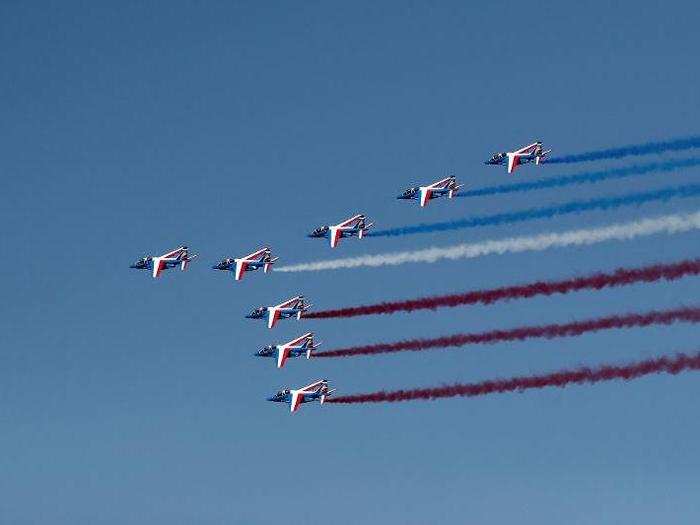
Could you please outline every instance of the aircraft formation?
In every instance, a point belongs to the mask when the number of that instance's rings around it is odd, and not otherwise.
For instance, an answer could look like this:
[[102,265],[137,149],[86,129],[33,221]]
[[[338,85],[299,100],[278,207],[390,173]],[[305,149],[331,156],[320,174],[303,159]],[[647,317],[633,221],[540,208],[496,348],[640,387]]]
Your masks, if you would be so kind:
[[[288,404],[292,413],[298,410],[302,404],[318,401],[322,405],[337,389],[331,388],[328,379],[321,379],[299,388],[285,388],[268,398],[268,401]],[[211,268],[215,270],[232,272],[236,281],[241,281],[246,273],[262,268],[265,274],[269,273],[279,257],[273,256],[271,248],[265,246],[247,255],[236,258],[225,258]],[[302,357],[310,359],[314,351],[319,345],[312,331],[285,343],[265,346],[253,356],[274,358],[278,369],[284,367],[287,359]],[[342,238],[355,237],[362,240],[373,225],[364,214],[358,214],[336,224],[318,226],[307,237],[329,239],[330,248],[336,248]],[[254,309],[245,317],[251,319],[264,319],[271,330],[279,320],[295,318],[299,320],[312,305],[307,303],[303,295],[299,295],[275,305],[261,306]],[[162,255],[143,257],[129,267],[135,269],[152,271],[152,278],[159,278],[164,271],[178,267],[185,272],[190,262],[198,256],[190,254],[188,247],[183,245]],[[410,187],[396,197],[400,200],[418,200],[421,208],[426,207],[430,201],[441,197],[454,198],[462,186],[453,175],[423,186]],[[485,164],[490,165],[506,165],[508,174],[513,173],[518,166],[529,163],[540,165],[552,150],[544,150],[542,142],[538,141],[517,150],[494,154]]]

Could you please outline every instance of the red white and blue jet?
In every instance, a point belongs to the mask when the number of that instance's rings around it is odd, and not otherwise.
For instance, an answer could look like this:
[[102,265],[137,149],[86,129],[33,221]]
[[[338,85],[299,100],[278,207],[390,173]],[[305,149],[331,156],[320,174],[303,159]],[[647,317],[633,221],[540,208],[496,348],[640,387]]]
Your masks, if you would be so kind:
[[538,165],[546,160],[545,158],[552,150],[544,150],[541,140],[515,151],[509,152],[496,153],[484,164],[495,165],[501,165],[507,162],[507,171],[510,175],[519,165],[533,162]]
[[154,278],[158,278],[164,270],[180,266],[182,272],[186,270],[190,261],[197,257],[197,255],[190,255],[187,246],[182,246],[174,250],[159,256],[146,256],[129,266],[134,269],[145,270],[152,270],[152,274]]
[[295,412],[302,404],[317,401],[322,405],[325,401],[337,389],[330,389],[328,380],[322,379],[298,389],[284,389],[280,390],[273,396],[267,398],[268,401],[289,403],[290,407],[290,411]]
[[254,354],[259,357],[267,357],[276,358],[277,364],[277,368],[282,368],[288,358],[294,358],[306,356],[306,359],[310,359],[312,352],[322,343],[314,343],[314,333],[312,331],[283,344],[271,345],[266,346]]
[[336,225],[327,225],[321,226],[313,230],[308,236],[312,238],[330,238],[330,247],[335,248],[342,237],[347,237],[356,236],[361,240],[374,223],[367,224],[366,220],[366,216],[362,214],[358,214]]
[[421,207],[425,207],[431,199],[446,196],[451,199],[462,185],[458,185],[455,177],[451,176],[425,186],[413,187],[409,188],[397,197],[397,199],[415,200],[418,199]]
[[262,306],[255,309],[245,317],[252,319],[262,319],[267,317],[268,323],[268,328],[273,328],[279,319],[285,319],[295,317],[299,320],[304,312],[308,310],[313,305],[306,304],[303,296],[299,295],[275,306]]
[[263,267],[264,274],[270,272],[274,263],[280,258],[273,257],[270,248],[264,247],[250,254],[240,258],[226,258],[216,265],[212,267],[213,269],[234,272],[235,280],[240,281],[246,271],[253,271]]

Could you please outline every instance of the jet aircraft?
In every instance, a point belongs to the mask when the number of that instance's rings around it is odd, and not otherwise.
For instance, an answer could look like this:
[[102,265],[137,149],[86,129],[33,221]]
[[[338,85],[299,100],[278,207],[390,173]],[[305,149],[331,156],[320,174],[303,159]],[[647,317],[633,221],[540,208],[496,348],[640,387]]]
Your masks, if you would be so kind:
[[245,317],[252,319],[264,319],[267,315],[268,323],[268,328],[273,328],[278,319],[285,319],[295,317],[299,320],[304,312],[308,310],[313,305],[306,304],[303,296],[299,295],[275,306],[262,306],[255,309]]
[[182,246],[174,250],[159,256],[147,256],[142,258],[130,266],[130,268],[142,270],[152,270],[152,274],[154,278],[159,277],[163,270],[179,266],[183,272],[187,269],[190,261],[197,257],[197,255],[190,255],[187,246]]
[[265,346],[254,355],[261,357],[274,357],[277,361],[277,368],[282,368],[288,358],[293,358],[300,357],[305,355],[307,359],[310,359],[312,352],[322,343],[314,343],[314,336],[313,332],[309,332],[286,343],[282,344]]
[[341,238],[346,237],[356,236],[360,239],[362,239],[373,223],[367,224],[365,215],[358,214],[336,225],[327,225],[321,226],[313,230],[309,237],[314,238],[324,238],[328,237],[332,248],[336,247]]
[[400,199],[412,200],[419,199],[421,207],[425,207],[431,199],[447,196],[449,198],[453,198],[455,194],[462,185],[458,185],[455,177],[451,176],[425,186],[413,187],[407,189],[396,198]]
[[267,398],[268,401],[277,402],[282,402],[290,404],[290,411],[295,412],[303,403],[307,403],[317,401],[322,405],[325,401],[327,397],[337,390],[329,388],[328,380],[322,379],[304,387],[297,389],[284,389],[280,390],[273,396]]
[[250,254],[240,258],[226,258],[212,268],[217,270],[230,271],[234,272],[235,280],[241,280],[246,271],[253,271],[263,267],[264,274],[272,270],[272,265],[280,258],[272,256],[270,248],[264,247]]
[[507,171],[510,175],[518,165],[533,162],[538,165],[546,160],[545,158],[552,150],[543,150],[542,142],[538,141],[515,151],[509,152],[496,153],[484,164],[491,165],[501,165],[507,162]]

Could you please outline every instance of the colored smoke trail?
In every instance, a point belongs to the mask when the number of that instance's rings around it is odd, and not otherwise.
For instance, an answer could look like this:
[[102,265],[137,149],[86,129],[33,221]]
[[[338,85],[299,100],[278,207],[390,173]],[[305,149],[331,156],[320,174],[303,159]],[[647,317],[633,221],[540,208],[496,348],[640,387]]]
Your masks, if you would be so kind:
[[367,235],[373,237],[388,237],[437,232],[479,227],[518,223],[532,220],[553,218],[558,216],[581,213],[586,211],[614,209],[625,206],[640,205],[652,202],[665,201],[674,198],[688,198],[700,195],[700,185],[695,184],[681,186],[619,196],[576,201],[548,207],[533,208],[524,210],[436,223],[424,223],[416,225],[375,231]]
[[555,248],[591,245],[608,241],[625,241],[658,234],[676,234],[700,229],[700,211],[688,214],[675,214],[598,227],[540,234],[532,236],[513,237],[501,239],[416,250],[353,257],[296,264],[279,268],[276,272],[290,272],[317,271],[369,267],[393,266],[409,263],[434,263],[441,260],[455,260],[533,251],[537,252]]
[[577,154],[551,158],[546,161],[547,164],[566,163],[574,163],[610,159],[618,159],[633,156],[637,156],[682,151],[698,148],[700,147],[700,136],[689,137],[668,141],[651,142],[647,143],[593,151]]
[[668,264],[658,264],[634,268],[620,268],[610,273],[598,273],[561,280],[540,281],[519,285],[472,291],[464,293],[389,302],[306,313],[303,318],[340,318],[403,312],[478,304],[488,305],[500,301],[510,300],[569,293],[584,290],[600,290],[606,288],[631,285],[637,283],[649,283],[661,280],[672,281],[688,276],[700,275],[700,259],[691,259]]
[[628,381],[652,374],[665,373],[675,375],[682,372],[700,369],[700,353],[690,355],[678,354],[672,357],[661,357],[644,360],[624,365],[604,365],[596,368],[582,367],[538,375],[520,376],[504,379],[487,380],[482,382],[450,385],[437,387],[390,391],[379,391],[370,393],[339,396],[326,400],[326,403],[347,404],[390,402],[421,400],[431,400],[454,397],[472,397],[550,387],[564,387],[574,384],[592,384],[604,381],[621,380]]
[[700,308],[696,307],[669,310],[615,315],[567,323],[520,327],[506,330],[495,330],[478,333],[467,333],[428,339],[417,339],[344,348],[314,353],[314,357],[346,357],[412,351],[410,352],[459,347],[467,345],[486,344],[509,341],[521,341],[533,338],[543,338],[574,337],[596,331],[656,325],[667,325],[680,322],[700,323]]
[[473,197],[530,191],[574,185],[590,184],[609,180],[613,180],[659,172],[664,173],[671,172],[681,169],[700,166],[700,158],[683,159],[636,165],[626,167],[574,174],[569,176],[551,177],[532,181],[500,185],[459,192],[456,197]]

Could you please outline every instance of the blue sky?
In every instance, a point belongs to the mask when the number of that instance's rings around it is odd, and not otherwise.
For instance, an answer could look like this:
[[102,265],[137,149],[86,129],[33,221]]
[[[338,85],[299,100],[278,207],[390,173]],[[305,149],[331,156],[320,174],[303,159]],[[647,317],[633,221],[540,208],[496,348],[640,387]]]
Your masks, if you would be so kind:
[[[297,274],[252,275],[240,284],[209,267],[221,257],[240,255],[268,242],[287,264],[330,257],[328,245],[304,237],[313,227],[363,211],[382,228],[489,214],[697,182],[700,168],[533,192],[434,202],[425,210],[393,198],[406,187],[453,172],[471,188],[509,182],[504,169],[482,165],[492,152],[542,139],[559,155],[698,133],[697,4],[692,2],[495,3],[352,2],[154,2],[150,3],[6,2],[0,6],[0,39],[2,282],[5,300],[0,303],[0,522],[16,524],[231,524],[325,520],[335,523],[548,523],[697,523],[698,424],[688,403],[700,393],[696,374],[489,397],[391,405],[306,407],[294,417],[263,398],[280,387],[328,376],[343,393],[478,380],[695,350],[695,327],[685,325],[593,334],[576,339],[503,344],[460,351],[288,363],[283,371],[250,355],[261,346],[314,330],[325,348],[588,317],[697,303],[698,279],[478,307],[370,318],[282,323],[273,331],[243,317],[251,308],[302,292],[319,308],[480,288],[694,256],[697,234],[418,266]],[[342,242],[335,257],[554,231],[700,208],[700,198],[691,198],[545,220],[425,235]],[[170,272],[157,282],[127,266],[143,254],[163,252],[184,242],[201,255],[186,274]],[[638,162],[637,160],[521,168],[517,180],[531,180]]]

